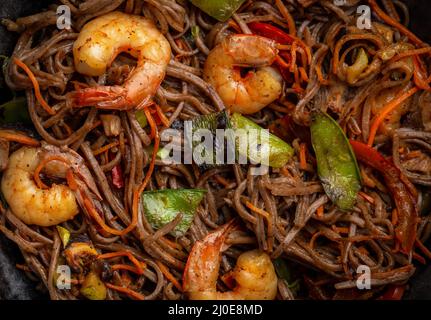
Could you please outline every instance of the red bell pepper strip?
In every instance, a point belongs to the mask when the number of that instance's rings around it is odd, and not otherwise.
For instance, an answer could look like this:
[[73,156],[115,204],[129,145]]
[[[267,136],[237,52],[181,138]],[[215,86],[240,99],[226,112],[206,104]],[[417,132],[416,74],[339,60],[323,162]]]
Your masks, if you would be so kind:
[[[253,33],[273,40],[282,45],[291,44],[295,39],[287,33],[283,31],[278,28],[266,23],[256,22],[252,22],[248,24],[250,29]],[[293,79],[291,73],[289,70],[291,62],[290,54],[282,51],[274,62],[274,63],[278,68],[284,80],[289,82]]]
[[269,38],[283,45],[291,44],[295,39],[292,36],[276,27],[266,23],[256,22],[252,22],[248,24],[248,26],[252,32],[256,34],[264,37]]
[[382,296],[377,299],[379,300],[401,300],[404,294],[406,286],[404,285],[390,285],[383,295]]
[[124,182],[122,169],[120,165],[119,164],[115,166],[114,166],[111,171],[112,181],[113,185],[117,188],[120,189],[124,187]]
[[410,254],[415,243],[418,218],[418,208],[416,198],[412,191],[412,187],[405,184],[406,179],[397,167],[393,163],[382,156],[379,152],[365,144],[357,141],[350,140],[350,143],[355,153],[358,160],[379,171],[382,175],[385,181],[386,185],[393,197],[398,211],[398,223],[395,229],[396,239],[401,243],[401,253]]

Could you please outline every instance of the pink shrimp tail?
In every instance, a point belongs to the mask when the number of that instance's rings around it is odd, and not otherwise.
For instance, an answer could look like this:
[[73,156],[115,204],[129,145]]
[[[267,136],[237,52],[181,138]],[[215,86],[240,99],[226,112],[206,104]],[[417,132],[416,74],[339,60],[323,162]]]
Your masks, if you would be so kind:
[[108,109],[127,110],[134,107],[134,103],[128,100],[127,96],[121,88],[116,88],[113,90],[114,87],[90,87],[88,88],[80,89],[73,92],[70,95],[71,100],[74,107],[80,107],[93,106],[102,109]]

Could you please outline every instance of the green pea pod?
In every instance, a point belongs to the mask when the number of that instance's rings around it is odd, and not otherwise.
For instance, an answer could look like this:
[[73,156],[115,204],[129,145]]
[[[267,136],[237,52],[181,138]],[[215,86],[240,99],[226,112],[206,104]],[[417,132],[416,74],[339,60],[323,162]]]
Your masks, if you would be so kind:
[[174,237],[179,237],[185,234],[191,226],[197,207],[202,200],[207,190],[199,189],[163,189],[165,190],[150,191],[144,192],[142,196],[142,200],[145,214],[149,222],[154,229],[159,229],[176,218],[177,214],[182,213],[182,219],[180,222],[171,233]]
[[335,120],[325,113],[320,112],[313,115],[311,127],[311,132],[312,144],[316,155],[318,174],[327,195],[341,210],[351,210],[355,203],[357,192],[361,189],[360,171],[355,156],[346,136],[343,131]]
[[[231,117],[230,122],[235,132],[236,139],[238,140],[236,144],[239,153],[247,156],[251,161],[260,162],[267,157],[269,166],[276,168],[282,167],[286,164],[293,154],[294,152],[293,148],[283,140],[272,134],[255,123],[251,120],[243,116],[238,113],[234,113]],[[252,130],[256,130],[257,134],[257,139],[252,139],[248,138],[248,149],[245,153],[241,148],[242,135],[248,135]],[[251,152],[253,148],[261,154],[257,157],[255,152]],[[261,138],[266,138],[262,142]],[[265,152],[269,152],[269,154],[264,154]],[[242,131],[238,130],[242,128]]]
[[[204,170],[213,168],[220,165],[216,164],[222,162],[217,160],[217,155],[216,151],[223,146],[219,145],[225,143],[225,139],[217,139],[217,129],[226,129],[230,128],[230,123],[228,115],[226,111],[219,111],[221,112],[212,113],[204,115],[197,117],[192,120],[192,133],[194,137],[201,130],[208,131],[211,133],[213,146],[212,150],[210,151],[206,148],[202,148],[200,153],[196,152],[194,156],[199,158],[199,167]],[[192,142],[192,147],[195,153],[196,149],[201,142],[194,139]]]
[[239,8],[246,0],[191,0],[192,4],[199,8],[210,16],[218,20],[223,22],[229,19]]

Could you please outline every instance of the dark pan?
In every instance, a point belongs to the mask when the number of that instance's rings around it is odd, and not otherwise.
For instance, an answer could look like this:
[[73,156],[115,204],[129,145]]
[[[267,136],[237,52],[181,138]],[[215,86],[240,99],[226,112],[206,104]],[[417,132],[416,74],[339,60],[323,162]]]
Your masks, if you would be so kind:
[[[16,263],[22,262],[22,258],[17,247],[3,236],[0,234],[0,299],[48,299],[46,295],[42,294],[35,289],[35,285],[20,271],[15,267]],[[411,19],[410,28],[422,39],[431,44],[431,20],[428,13],[431,12],[431,0],[403,0],[410,8]],[[24,0],[1,0],[0,11],[0,19],[5,17],[14,19],[34,13],[38,12],[52,1],[46,0],[42,1]],[[405,298],[408,299],[431,299],[431,267],[422,267],[412,279],[410,289]],[[15,43],[17,37],[0,26],[0,54],[6,55],[10,55]],[[0,102],[9,94],[0,91]]]

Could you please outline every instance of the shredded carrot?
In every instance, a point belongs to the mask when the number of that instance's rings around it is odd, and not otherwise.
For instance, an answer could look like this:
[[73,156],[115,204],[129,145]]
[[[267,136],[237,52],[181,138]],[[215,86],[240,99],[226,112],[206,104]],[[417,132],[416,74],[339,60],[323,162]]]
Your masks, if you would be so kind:
[[321,64],[316,64],[315,69],[319,82],[323,85],[327,85],[329,82],[328,80],[324,78],[323,73],[321,68]]
[[2,130],[1,128],[0,133],[0,139],[4,139],[5,140],[19,143],[35,147],[38,147],[40,144],[40,142],[33,138],[29,137],[24,134],[19,133],[12,130]]
[[296,56],[297,43],[295,42],[293,42],[291,48],[291,57],[290,68],[290,72],[294,72],[296,70],[293,68],[297,67],[296,64],[296,60],[297,54]]
[[406,154],[405,157],[407,159],[411,159],[419,157],[423,154],[422,153],[420,150],[414,150],[416,151],[412,151]]
[[180,291],[182,291],[182,287],[179,282],[172,274],[166,266],[161,262],[157,260],[156,263],[160,269],[160,270],[169,281]]
[[70,165],[70,162],[66,159],[60,156],[54,155],[46,157],[42,160],[36,168],[34,172],[34,179],[36,183],[37,186],[42,189],[48,189],[49,187],[42,182],[40,178],[40,173],[42,170],[46,165],[48,163],[52,161],[59,161],[65,163],[66,165]]
[[145,300],[145,296],[140,293],[137,292],[128,288],[119,286],[113,285],[109,283],[105,283],[106,287],[111,288],[109,289],[115,290],[119,292],[124,293],[133,298],[137,300]]
[[323,217],[324,213],[324,206],[322,205],[318,207],[316,211],[316,215],[319,217]]
[[413,43],[417,45],[425,46],[427,45],[414,34],[403,25],[392,18],[385,13],[378,5],[376,0],[369,0],[370,5],[373,10],[377,15],[380,18],[385,22],[393,27],[397,29],[404,35],[408,37]]
[[429,53],[431,52],[431,47],[426,47],[424,48],[408,50],[402,52],[393,57],[389,63],[398,61],[399,60],[408,57],[413,56],[417,56],[422,54]]
[[165,127],[169,127],[170,125],[169,119],[166,116],[163,112],[159,105],[157,104],[155,104],[156,110],[159,117],[161,121]]
[[93,151],[93,155],[96,156],[105,152],[109,150],[114,147],[118,146],[119,144],[118,140],[113,142],[108,144],[100,148]]
[[100,226],[103,230],[111,234],[122,236],[128,233],[134,229],[136,227],[137,223],[137,215],[133,214],[132,215],[132,221],[128,227],[122,230],[119,230],[112,228],[106,224],[97,211],[94,207],[90,199],[88,199],[86,195],[80,194],[83,196],[84,206],[87,211],[90,215]]
[[341,234],[349,234],[349,228],[347,227],[338,227],[334,225],[332,225],[332,227],[333,231]]
[[397,209],[393,209],[392,213],[391,222],[393,226],[396,226],[398,223],[398,213]]
[[232,19],[228,21],[228,25],[234,29],[237,33],[242,33],[242,31],[238,24],[233,20]]
[[141,275],[140,271],[135,267],[125,264],[114,264],[116,265],[112,265],[111,270],[113,271],[120,270],[124,270],[129,271],[136,274]]
[[55,111],[52,109],[44,99],[40,91],[40,87],[38,82],[35,76],[28,66],[23,62],[15,57],[13,59],[14,63],[25,71],[33,85],[35,93],[36,99],[37,99],[39,103],[47,113],[51,115],[55,115]]
[[285,5],[283,4],[281,0],[276,0],[275,3],[280,12],[286,20],[288,24],[288,26],[289,34],[294,35],[296,35],[297,34],[296,29],[295,22],[292,16],[289,12]]
[[306,68],[300,67],[298,69],[300,73],[301,77],[304,82],[309,82],[309,78],[305,69]]
[[269,221],[270,217],[270,214],[266,211],[262,209],[257,207],[250,202],[248,201],[245,202],[245,203],[248,208],[253,211],[259,214],[264,217]]
[[416,239],[416,243],[415,241],[416,246],[420,249],[423,254],[430,259],[431,259],[431,252],[417,237]]
[[141,276],[144,272],[143,266],[141,262],[137,259],[134,256],[131,252],[127,251],[117,251],[119,252],[114,252],[110,253],[102,254],[98,256],[98,259],[108,259],[116,257],[124,257],[122,256],[128,257],[131,262],[135,265],[137,273]]
[[217,174],[218,175],[214,175],[214,179],[219,183],[223,185],[224,187],[228,187],[231,183],[223,177]]
[[305,143],[301,143],[299,147],[300,147],[299,157],[300,159],[300,169],[305,170],[307,169],[306,152],[306,145]]
[[419,56],[415,56],[413,57],[414,67],[414,82],[417,87],[424,90],[431,90],[431,88],[429,82],[431,82],[427,78],[426,72],[423,67],[423,64]]
[[372,146],[378,129],[380,125],[388,114],[390,113],[396,108],[403,102],[418,91],[419,90],[416,86],[406,92],[401,93],[381,109],[379,113],[375,118],[371,126],[370,131],[368,142],[368,146]]
[[287,177],[291,177],[291,175],[287,168],[286,167],[282,167],[280,170],[283,175]]
[[78,188],[78,187],[77,183],[73,174],[73,170],[72,169],[68,169],[66,175],[66,179],[69,187],[72,191],[76,191]]
[[365,193],[361,191],[359,191],[358,194],[364,199],[371,204],[374,204],[374,198],[373,198]]

